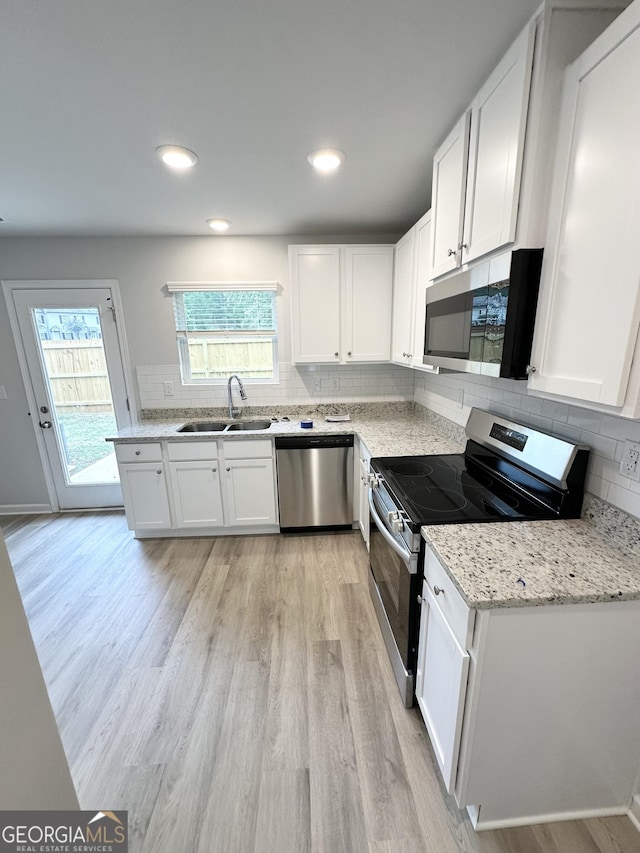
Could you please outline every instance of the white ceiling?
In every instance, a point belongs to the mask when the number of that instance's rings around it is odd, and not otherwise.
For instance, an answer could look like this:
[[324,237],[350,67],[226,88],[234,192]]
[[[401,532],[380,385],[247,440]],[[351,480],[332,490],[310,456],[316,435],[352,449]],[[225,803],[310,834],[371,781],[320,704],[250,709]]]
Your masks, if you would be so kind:
[[[231,235],[401,233],[429,207],[432,153],[539,3],[534,0],[185,0],[0,0],[0,218],[0,235],[210,235],[205,219],[218,216],[233,220]],[[173,174],[161,165],[154,151],[161,144],[179,144],[194,150],[201,158],[191,174]],[[305,161],[310,150],[327,146],[340,147],[348,156],[338,175],[319,177]]]

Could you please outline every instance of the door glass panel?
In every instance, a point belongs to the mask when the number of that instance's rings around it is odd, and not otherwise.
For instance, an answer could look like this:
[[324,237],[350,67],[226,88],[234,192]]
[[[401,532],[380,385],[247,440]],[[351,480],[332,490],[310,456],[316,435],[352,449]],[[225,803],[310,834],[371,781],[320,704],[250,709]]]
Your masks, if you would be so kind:
[[111,484],[119,482],[118,472],[113,443],[105,441],[105,436],[114,434],[117,427],[105,355],[98,308],[76,308],[33,308],[33,315],[52,411],[48,413],[37,412],[41,422],[51,421],[58,443],[67,485]]

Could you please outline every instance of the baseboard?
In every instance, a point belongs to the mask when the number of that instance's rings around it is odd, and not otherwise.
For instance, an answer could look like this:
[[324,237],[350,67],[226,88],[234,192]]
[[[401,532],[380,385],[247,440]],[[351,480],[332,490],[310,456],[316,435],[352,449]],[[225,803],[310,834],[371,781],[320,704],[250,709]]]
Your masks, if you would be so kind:
[[629,818],[632,822],[639,833],[640,831],[640,794],[637,794],[632,800],[628,813]]
[[134,530],[133,533],[135,539],[176,538],[213,537],[248,535],[254,535],[277,534],[281,532],[279,526],[269,525],[255,526],[220,528],[156,529],[158,530]]
[[[482,821],[482,806],[476,815],[469,812],[475,830],[479,832],[538,824],[559,822],[571,820],[584,820],[595,818],[630,815],[628,809],[624,807],[614,807],[598,809],[587,809],[580,811],[562,812],[547,814],[539,814],[514,818]],[[473,821],[477,815],[477,824]]]
[[50,515],[53,511],[50,504],[16,504],[14,505],[0,505],[0,515],[19,515],[42,514],[46,513]]

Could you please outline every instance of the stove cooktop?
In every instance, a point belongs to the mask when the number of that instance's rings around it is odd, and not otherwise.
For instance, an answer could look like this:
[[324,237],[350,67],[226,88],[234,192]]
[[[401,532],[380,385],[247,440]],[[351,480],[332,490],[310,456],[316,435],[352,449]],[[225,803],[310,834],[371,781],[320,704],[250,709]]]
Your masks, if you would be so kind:
[[479,468],[463,454],[398,457],[379,457],[371,460],[371,469],[382,476],[387,489],[397,506],[401,507],[415,527],[427,524],[433,524],[512,520],[541,520],[556,517],[552,510],[504,483],[490,472]]

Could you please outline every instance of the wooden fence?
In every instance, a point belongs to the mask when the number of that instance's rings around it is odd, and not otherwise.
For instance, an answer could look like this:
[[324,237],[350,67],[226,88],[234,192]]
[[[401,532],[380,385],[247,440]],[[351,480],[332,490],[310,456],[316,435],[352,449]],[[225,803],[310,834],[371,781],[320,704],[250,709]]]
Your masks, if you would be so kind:
[[190,340],[188,344],[192,379],[225,378],[239,369],[237,365],[242,365],[242,374],[253,378],[270,377],[273,373],[273,346],[271,340],[249,339],[243,341],[225,342],[218,342],[203,340]]
[[52,396],[58,412],[76,411],[80,408],[94,412],[107,412],[113,410],[109,381],[102,342],[93,340],[86,340],[68,341],[41,341],[45,363],[49,377]]

